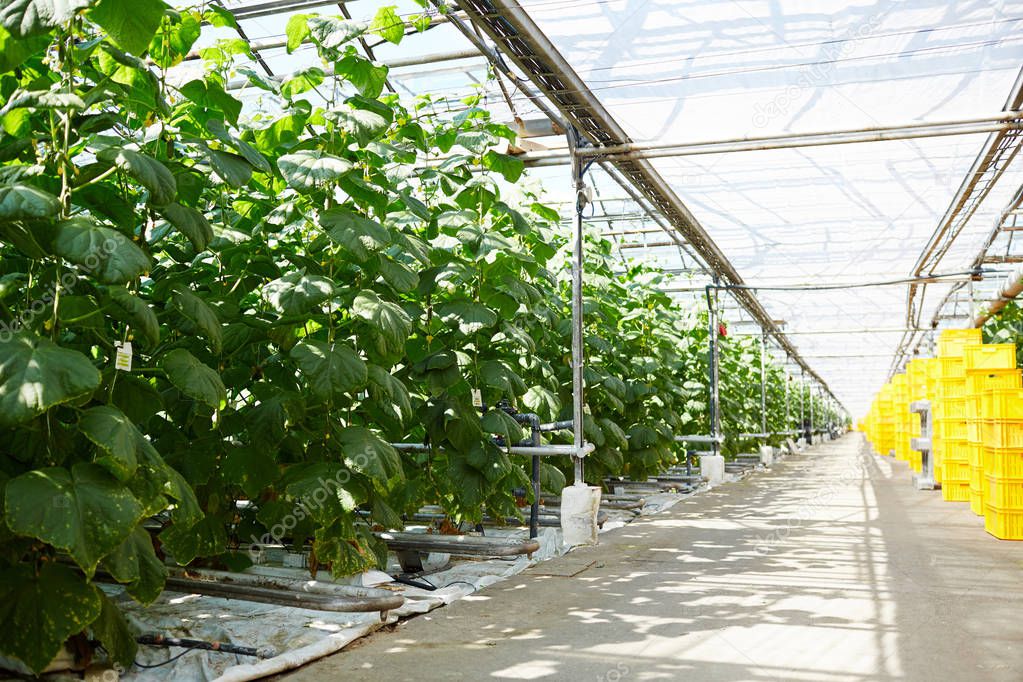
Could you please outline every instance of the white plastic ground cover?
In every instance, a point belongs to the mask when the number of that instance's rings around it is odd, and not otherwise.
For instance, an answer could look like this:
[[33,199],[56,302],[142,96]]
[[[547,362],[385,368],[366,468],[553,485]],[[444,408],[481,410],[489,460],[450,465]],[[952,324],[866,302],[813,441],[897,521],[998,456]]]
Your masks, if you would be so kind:
[[[151,668],[134,667],[121,675],[121,679],[134,681],[175,680],[234,682],[257,679],[294,668],[340,650],[353,641],[397,620],[433,610],[516,574],[533,565],[564,553],[560,528],[540,528],[540,550],[532,555],[505,559],[452,561],[447,569],[428,573],[425,579],[439,589],[431,591],[394,583],[387,584],[406,598],[404,606],[389,613],[385,622],[381,622],[378,613],[333,613],[165,591],[150,607],[140,607],[115,586],[107,588],[118,602],[135,632],[222,642],[258,648],[272,647],[278,655],[264,660],[230,654],[193,650],[170,663],[166,662],[182,653],[183,649],[141,646],[136,661]],[[647,497],[642,515],[664,511],[688,495],[661,493]],[[254,565],[249,573],[309,581],[307,570]],[[600,532],[622,527],[637,516],[631,511],[607,510],[608,518]],[[389,580],[387,574],[375,571],[345,580],[344,584],[378,585]],[[487,529],[487,536],[525,538],[526,530]],[[430,555],[425,567],[446,564],[447,555]],[[329,574],[321,573],[325,580],[310,582],[310,588],[330,589]],[[387,568],[391,575],[400,574],[400,567],[395,563]],[[410,526],[409,531],[425,530]]]

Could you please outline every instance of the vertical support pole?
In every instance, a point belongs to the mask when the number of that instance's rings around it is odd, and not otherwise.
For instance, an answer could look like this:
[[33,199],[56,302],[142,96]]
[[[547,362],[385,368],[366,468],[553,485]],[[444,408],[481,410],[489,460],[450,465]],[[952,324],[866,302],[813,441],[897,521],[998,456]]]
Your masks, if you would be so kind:
[[788,363],[786,359],[786,366],[784,366],[785,377],[784,378],[784,391],[785,413],[785,430],[788,431],[791,427],[790,404],[790,392],[789,385],[791,381],[791,378],[788,372],[787,365]]
[[805,372],[801,367],[800,374],[800,379],[799,402],[800,407],[799,428],[805,438],[807,429],[806,426],[805,410],[804,401],[806,389],[805,384]]
[[720,454],[721,445],[718,440],[720,429],[720,418],[718,366],[718,325],[716,305],[716,287],[719,281],[715,276],[713,284],[706,285],[706,295],[708,307],[708,329],[709,333],[708,356],[709,412],[710,423],[709,429],[712,439],[712,453],[715,457]]
[[[760,386],[761,408],[761,433],[767,434],[767,412],[766,389],[766,351],[767,337],[766,330],[762,329],[761,337],[760,360]],[[762,438],[767,438],[765,434]]]
[[810,442],[812,445],[814,433],[814,389],[815,385],[812,379],[809,394],[809,434]]
[[581,160],[576,153],[580,140],[578,131],[570,126],[567,131],[568,143],[571,155],[571,167],[575,198],[575,214],[573,234],[572,277],[572,367],[573,389],[573,418],[574,446],[578,454],[573,457],[574,465],[574,485],[585,485],[583,459],[582,455],[584,444],[584,371],[583,300],[583,215],[586,202],[584,171]]

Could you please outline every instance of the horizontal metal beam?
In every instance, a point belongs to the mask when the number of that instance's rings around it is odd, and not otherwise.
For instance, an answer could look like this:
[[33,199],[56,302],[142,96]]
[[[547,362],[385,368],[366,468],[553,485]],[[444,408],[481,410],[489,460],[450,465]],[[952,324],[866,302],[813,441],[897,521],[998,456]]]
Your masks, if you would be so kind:
[[[987,116],[948,121],[903,124],[865,128],[734,138],[684,143],[662,142],[628,143],[585,148],[578,151],[582,156],[615,159],[647,159],[834,145],[988,133],[1023,129],[1020,119],[1021,111],[1011,111]],[[519,156],[528,166],[562,165],[568,161],[568,150],[557,149],[527,153]]]

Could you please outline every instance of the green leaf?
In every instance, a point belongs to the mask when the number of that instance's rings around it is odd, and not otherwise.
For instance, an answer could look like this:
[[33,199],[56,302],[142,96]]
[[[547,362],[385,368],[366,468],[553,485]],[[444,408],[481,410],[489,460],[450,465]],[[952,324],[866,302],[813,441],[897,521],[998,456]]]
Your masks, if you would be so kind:
[[341,245],[359,261],[363,262],[369,259],[373,252],[378,251],[389,245],[389,234],[386,228],[375,221],[341,207],[337,207],[321,213],[318,221],[333,241]]
[[207,516],[194,525],[184,525],[175,523],[161,533],[159,537],[162,544],[171,554],[175,562],[183,565],[190,563],[198,556],[215,556],[224,552],[228,542],[225,524],[223,519],[216,516]]
[[247,162],[245,158],[239,155],[220,150],[206,149],[206,156],[216,174],[226,183],[232,187],[238,188],[247,185],[252,178],[253,166]]
[[352,307],[352,314],[368,323],[374,331],[375,349],[379,355],[385,356],[401,353],[412,330],[412,321],[401,307],[394,303],[381,300],[377,294],[370,290],[364,290],[355,296]]
[[57,197],[29,185],[15,183],[11,185],[0,187],[0,221],[15,221],[52,218],[60,212],[60,203]]
[[480,375],[486,385],[498,389],[507,395],[519,395],[527,391],[524,382],[508,363],[502,360],[489,360],[479,364]]
[[160,213],[182,234],[191,242],[196,252],[204,251],[214,236],[211,225],[203,214],[193,208],[175,203],[172,203],[160,209]]
[[124,584],[128,593],[137,601],[144,605],[151,604],[163,590],[167,574],[166,565],[156,556],[149,532],[140,525],[133,532],[120,546],[103,559],[103,566],[118,582]]
[[376,184],[368,182],[353,174],[347,174],[339,179],[340,188],[358,202],[365,204],[377,210],[381,214],[385,209],[389,200],[387,192]]
[[376,433],[367,428],[359,426],[350,426],[342,430],[338,440],[345,455],[346,465],[382,483],[386,483],[394,478],[404,478],[400,457],[396,450]]
[[351,54],[338,61],[335,65],[335,75],[345,78],[365,97],[374,98],[379,97],[383,90],[388,74],[388,67],[377,64],[359,55]]
[[503,410],[499,409],[491,409],[481,418],[481,426],[484,431],[488,433],[500,435],[504,437],[506,445],[515,445],[522,437],[523,430],[521,425],[510,415]]
[[126,668],[132,666],[138,647],[135,638],[120,610],[106,594],[100,591],[102,606],[100,614],[90,625],[94,637],[101,643],[108,653],[112,661]]
[[340,129],[353,136],[358,142],[360,147],[364,147],[387,131],[393,120],[393,111],[391,107],[377,100],[359,96],[354,96],[344,101],[347,108],[340,107],[325,114],[337,123]]
[[211,349],[215,353],[220,353],[222,348],[222,334],[220,321],[213,309],[203,300],[203,299],[180,287],[174,290],[171,294],[169,304],[187,320],[186,331],[199,333],[207,339]]
[[76,12],[89,6],[93,0],[9,0],[0,7],[0,24],[13,35],[19,38],[25,38],[48,31],[53,28],[66,24]]
[[0,426],[8,427],[23,423],[44,412],[51,407],[86,396],[100,385],[100,374],[87,357],[78,351],[62,348],[48,340],[28,334],[17,334],[6,338],[0,335]]
[[304,150],[282,156],[278,160],[278,166],[289,185],[300,190],[312,190],[319,184],[340,178],[352,169],[353,164],[345,159],[324,153],[318,150]]
[[402,263],[392,260],[382,254],[379,259],[378,271],[383,280],[394,289],[397,293],[407,293],[416,289],[419,283],[419,278],[418,274]]
[[[355,510],[365,499],[365,493],[351,481],[349,472],[336,462],[297,463],[288,467],[282,480],[282,487],[291,498],[304,504],[311,516],[319,523],[325,525]],[[261,520],[269,526],[279,522],[261,516]]]
[[150,346],[158,345],[160,338],[160,329],[158,320],[155,313],[146,302],[123,287],[112,286],[107,289],[108,294],[113,302],[122,313],[121,317],[127,321],[138,331],[143,335]]
[[50,663],[70,636],[80,632],[99,617],[102,610],[102,601],[99,588],[87,582],[84,577],[69,566],[45,561],[36,573],[31,565],[20,564],[5,570],[0,577],[0,652],[18,659],[38,674]]
[[89,18],[106,30],[111,39],[119,46],[128,52],[141,56],[148,48],[153,38],[167,8],[166,4],[160,0],[99,0],[89,11]]
[[156,206],[164,206],[174,201],[177,193],[177,187],[174,175],[159,161],[147,155],[131,150],[120,148],[111,147],[102,150],[96,155],[98,160],[111,163],[144,186],[149,191],[151,203]]
[[413,414],[408,390],[403,382],[392,375],[385,369],[377,365],[371,364],[368,367],[368,391],[371,397],[377,402],[396,409],[398,414],[403,418],[407,418]]
[[129,536],[145,512],[128,490],[97,464],[79,462],[71,470],[55,467],[31,471],[8,482],[4,501],[7,524],[15,533],[36,538],[68,552],[72,559],[91,578],[99,561],[116,548]]
[[509,182],[514,183],[519,180],[524,170],[525,166],[523,161],[510,155],[499,153],[489,149],[482,158],[482,164],[485,168],[499,173]]
[[548,491],[554,493],[560,493],[567,484],[566,476],[555,466],[545,461],[541,461],[540,466],[540,482],[542,491]]
[[289,54],[295,50],[310,36],[309,21],[309,15],[305,14],[297,14],[290,17],[286,25],[285,32],[287,40],[286,49]]
[[306,314],[335,294],[334,287],[332,280],[318,275],[309,275],[302,271],[294,271],[272,281],[263,287],[262,296],[279,312],[289,315]]
[[105,454],[96,458],[96,463],[105,468],[119,480],[126,481],[134,474],[138,465],[136,452],[138,442],[142,435],[121,410],[111,406],[97,406],[82,413],[79,419],[79,430]]
[[236,447],[230,450],[222,462],[221,472],[225,482],[238,486],[251,498],[257,498],[261,491],[276,481],[279,476],[278,466],[270,455],[246,448]]
[[339,342],[330,343],[309,339],[297,343],[289,354],[296,361],[312,392],[322,400],[342,400],[345,394],[361,388],[367,383],[367,369],[365,363],[355,350]]
[[139,247],[117,230],[103,226],[86,217],[75,217],[60,223],[54,245],[56,253],[107,284],[124,284],[149,271],[151,264],[149,259]]
[[167,353],[161,361],[161,365],[167,374],[168,380],[185,395],[204,403],[215,409],[223,407],[226,403],[226,390],[220,376],[212,369],[200,361],[188,351],[183,349],[174,349]]
[[382,38],[396,45],[400,43],[404,35],[405,23],[397,13],[394,5],[379,7],[370,25],[369,30]]
[[280,88],[280,93],[285,97],[292,100],[296,95],[306,92],[318,86],[323,83],[325,76],[324,72],[320,67],[311,66],[298,71],[293,75],[282,82]]
[[339,47],[360,36],[367,30],[365,24],[349,20],[314,15],[308,17],[307,22],[310,35],[316,43],[325,48],[332,49]]
[[542,420],[551,421],[556,420],[561,408],[560,400],[553,392],[541,386],[532,386],[526,391],[521,400],[523,405],[529,411],[538,415]]
[[0,73],[10,72],[28,60],[28,58],[44,50],[50,44],[49,36],[43,35],[38,35],[27,38],[18,38],[12,35],[7,29],[0,27]]
[[498,318],[494,312],[481,304],[469,301],[454,301],[440,305],[437,309],[438,313],[447,325],[459,329],[462,334],[470,335],[497,324]]

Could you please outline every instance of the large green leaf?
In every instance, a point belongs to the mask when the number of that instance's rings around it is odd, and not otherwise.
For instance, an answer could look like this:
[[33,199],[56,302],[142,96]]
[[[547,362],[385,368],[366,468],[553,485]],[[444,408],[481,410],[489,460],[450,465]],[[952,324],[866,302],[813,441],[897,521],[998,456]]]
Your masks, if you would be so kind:
[[374,332],[372,336],[376,351],[381,357],[401,352],[412,330],[412,321],[400,306],[392,302],[384,301],[372,290],[363,290],[356,295],[352,305],[352,314],[368,323]]
[[182,234],[190,241],[197,252],[205,250],[207,246],[214,236],[211,225],[203,214],[193,208],[176,203],[171,203],[160,210],[161,214]]
[[167,574],[166,565],[156,556],[150,535],[142,526],[138,526],[128,538],[117,548],[103,559],[103,566],[117,581],[125,585],[129,594],[144,606],[154,602],[163,589]]
[[102,150],[96,155],[99,160],[111,163],[144,186],[149,190],[150,202],[157,206],[165,206],[174,201],[177,194],[177,185],[174,175],[159,161],[147,155],[132,150],[111,147]]
[[113,406],[97,406],[83,412],[79,419],[79,427],[83,434],[99,448],[104,454],[96,458],[96,462],[122,481],[129,479],[135,472],[138,464],[136,452],[141,434],[122,411]]
[[293,52],[310,36],[309,21],[309,15],[305,14],[295,14],[290,17],[285,28],[285,33],[287,41],[286,48],[289,54]]
[[149,259],[139,247],[117,230],[99,225],[89,218],[77,217],[60,223],[54,243],[55,252],[107,284],[123,284],[149,271],[151,264]]
[[147,50],[168,6],[160,0],[98,0],[89,13],[89,18],[105,29],[112,40],[123,49],[136,55],[141,55]]
[[0,187],[0,221],[43,219],[56,216],[60,210],[60,202],[55,196],[29,185],[17,183]]
[[289,466],[282,480],[283,487],[290,497],[303,505],[318,523],[327,524],[354,511],[366,498],[363,490],[352,482],[350,473],[337,462],[314,462],[296,464]]
[[338,439],[344,453],[346,465],[383,483],[396,477],[404,478],[400,456],[392,446],[372,430],[359,426],[351,426],[342,430]]
[[382,135],[392,123],[393,117],[393,110],[387,105],[377,100],[361,96],[355,96],[345,100],[345,105],[327,113],[327,116],[335,121],[340,129],[353,136],[362,148]]
[[346,79],[364,96],[370,98],[376,98],[380,96],[387,79],[388,71],[388,66],[375,63],[357,54],[349,54],[335,64],[335,74]]
[[402,418],[408,418],[412,413],[410,398],[408,391],[404,383],[385,369],[377,365],[372,364],[368,366],[368,390],[371,397],[380,404],[385,404],[394,411]]
[[221,150],[217,150],[206,148],[206,155],[212,168],[223,181],[232,187],[239,188],[244,186],[252,179],[253,167],[243,156]]
[[379,8],[376,13],[370,25],[369,30],[377,35],[394,44],[399,44],[404,36],[405,23],[396,11],[396,6],[392,5],[388,5]]
[[482,158],[482,164],[485,168],[499,173],[509,182],[514,183],[518,181],[524,171],[525,165],[523,161],[510,155],[499,153],[489,149]]
[[[6,73],[14,70],[26,61],[29,57],[42,51],[49,45],[49,37],[45,35],[37,35],[27,38],[14,37],[7,29],[0,26],[0,73]],[[16,133],[7,127],[9,121],[5,120],[4,125],[9,134],[15,135]]]
[[182,288],[177,288],[171,294],[170,303],[174,310],[178,311],[188,322],[187,331],[201,334],[209,341],[210,347],[215,353],[220,353],[222,346],[222,337],[221,324],[214,310],[201,298]]
[[303,271],[295,271],[287,274],[266,284],[263,289],[263,297],[280,312],[288,315],[297,314],[305,314],[331,297],[335,292],[332,280],[321,276],[307,274]]
[[185,395],[202,402],[214,408],[221,408],[226,402],[226,389],[219,375],[189,352],[183,349],[174,349],[167,353],[161,361],[161,365],[167,374],[168,380]]
[[127,321],[144,336],[149,345],[154,346],[158,344],[160,339],[160,329],[158,320],[155,313],[146,301],[133,294],[123,287],[111,286],[106,292],[122,314],[121,318]]
[[460,330],[462,334],[470,335],[497,324],[498,318],[496,314],[484,305],[470,301],[452,301],[438,307],[438,312],[445,323]]
[[0,576],[0,652],[19,659],[35,673],[40,673],[56,656],[67,638],[82,631],[101,614],[102,600],[99,588],[87,582],[83,576],[70,567],[58,563],[44,562],[36,573],[33,566],[25,563],[6,569]]
[[489,409],[481,420],[481,427],[485,432],[504,436],[506,445],[514,445],[521,439],[523,430],[521,425],[510,415],[503,410],[499,409]]
[[132,533],[136,525],[143,517],[143,510],[138,502],[124,486],[98,465],[79,462],[71,470],[55,467],[31,471],[8,482],[4,502],[7,524],[16,533],[39,539],[67,552],[76,563],[91,577],[99,561],[116,548]]
[[324,71],[320,68],[315,66],[311,66],[300,70],[284,80],[281,84],[280,91],[285,98],[292,99],[297,95],[310,90],[318,86],[323,83],[325,75]]
[[385,256],[381,255],[379,259],[378,271],[383,280],[393,288],[396,292],[403,293],[407,293],[415,290],[419,283],[419,277],[417,273],[402,263],[392,260]]
[[303,150],[282,156],[278,160],[278,166],[288,184],[300,190],[310,190],[322,183],[340,178],[352,169],[353,164],[348,160],[316,150]]
[[[311,37],[320,45],[325,48],[331,49],[339,47],[363,34],[367,30],[364,23],[330,17],[314,15],[308,17],[307,24]],[[289,43],[293,38],[289,36]]]
[[224,552],[228,541],[224,520],[215,516],[207,516],[194,525],[185,526],[176,522],[162,532],[159,537],[162,544],[170,553],[178,564],[188,564],[198,556],[215,556]]
[[389,234],[386,228],[375,221],[353,212],[345,208],[338,207],[321,213],[319,221],[331,239],[342,246],[361,262],[368,260],[372,253],[380,250],[389,245]]
[[339,342],[329,343],[310,339],[306,339],[295,345],[290,354],[297,363],[310,388],[316,396],[324,400],[334,400],[343,398],[344,394],[352,392],[365,386],[367,379],[367,367],[361,357],[351,348]]
[[100,385],[100,374],[89,359],[78,351],[62,348],[48,340],[28,334],[18,334],[5,338],[0,334],[0,426],[12,426],[28,421],[53,406],[86,396]]
[[561,404],[559,399],[556,394],[544,387],[536,385],[529,388],[523,396],[522,403],[529,411],[535,413],[543,420],[555,420],[560,412]]
[[51,29],[64,24],[78,11],[89,6],[93,0],[8,0],[0,6],[0,24],[13,35],[22,38],[45,32]]
[[125,668],[130,667],[135,659],[138,647],[137,643],[124,617],[114,602],[100,590],[102,606],[100,614],[90,625],[94,637],[101,643],[113,662]]

